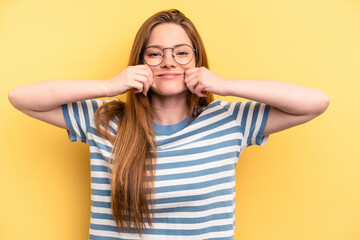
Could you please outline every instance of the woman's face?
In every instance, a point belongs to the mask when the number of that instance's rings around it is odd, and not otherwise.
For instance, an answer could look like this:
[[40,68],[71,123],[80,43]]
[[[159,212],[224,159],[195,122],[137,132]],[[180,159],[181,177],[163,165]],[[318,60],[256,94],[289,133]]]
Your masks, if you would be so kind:
[[[171,96],[181,94],[185,92],[187,88],[184,82],[184,73],[186,69],[192,68],[196,66],[195,59],[195,55],[189,63],[185,65],[181,65],[176,62],[172,56],[172,49],[164,49],[164,58],[160,65],[153,67],[149,66],[153,73],[154,79],[153,84],[150,89],[156,94],[164,96]],[[185,31],[182,27],[176,24],[168,23],[163,23],[158,25],[151,31],[150,35],[149,40],[146,47],[152,46],[156,46],[162,48],[166,48],[168,47],[173,48],[177,45],[182,44],[187,44],[193,48],[193,44]]]

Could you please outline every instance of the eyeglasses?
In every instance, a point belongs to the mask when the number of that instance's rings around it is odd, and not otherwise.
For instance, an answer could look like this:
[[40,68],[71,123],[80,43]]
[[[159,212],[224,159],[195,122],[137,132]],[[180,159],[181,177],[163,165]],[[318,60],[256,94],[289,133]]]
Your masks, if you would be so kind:
[[142,55],[144,62],[150,66],[154,67],[160,65],[164,59],[165,49],[172,49],[172,57],[174,58],[175,62],[181,65],[185,65],[189,63],[193,58],[195,54],[195,49],[190,46],[186,44],[182,44],[184,45],[179,45],[174,48],[166,47],[168,48],[163,48],[152,46],[146,48],[142,51]]

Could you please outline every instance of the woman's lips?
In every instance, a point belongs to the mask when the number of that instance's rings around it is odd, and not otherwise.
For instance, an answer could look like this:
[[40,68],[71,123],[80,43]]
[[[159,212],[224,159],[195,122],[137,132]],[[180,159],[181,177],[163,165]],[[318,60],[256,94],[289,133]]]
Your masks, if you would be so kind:
[[166,73],[162,74],[156,75],[161,78],[166,78],[168,79],[177,77],[183,75],[182,73]]

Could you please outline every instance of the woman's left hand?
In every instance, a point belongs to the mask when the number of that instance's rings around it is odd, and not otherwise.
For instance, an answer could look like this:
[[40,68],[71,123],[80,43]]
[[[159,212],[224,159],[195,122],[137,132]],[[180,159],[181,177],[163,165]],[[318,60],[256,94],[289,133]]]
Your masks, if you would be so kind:
[[188,89],[193,93],[200,97],[206,97],[206,92],[208,92],[222,96],[226,96],[228,91],[227,88],[229,85],[229,79],[223,78],[215,74],[211,71],[205,67],[200,67],[198,68],[190,68],[185,71],[185,76],[184,81]]

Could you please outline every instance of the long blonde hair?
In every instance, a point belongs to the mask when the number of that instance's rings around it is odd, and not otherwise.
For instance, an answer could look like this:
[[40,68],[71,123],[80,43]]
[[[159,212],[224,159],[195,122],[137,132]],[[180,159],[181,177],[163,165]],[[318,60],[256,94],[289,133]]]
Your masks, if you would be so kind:
[[[151,219],[153,215],[153,205],[152,192],[156,166],[156,146],[152,118],[152,110],[150,100],[151,93],[147,97],[142,94],[135,94],[133,89],[127,93],[127,99],[125,103],[120,101],[112,101],[104,104],[98,108],[95,114],[95,119],[96,127],[100,135],[110,141],[113,145],[111,157],[109,163],[109,170],[111,170],[111,205],[113,216],[119,232],[119,226],[124,231],[128,230],[133,233],[134,228],[137,233],[142,234],[145,229],[146,221],[150,227],[152,226]],[[146,20],[137,32],[132,48],[128,64],[130,66],[143,64],[141,53],[146,46],[152,29],[159,24],[164,23],[172,23],[180,25],[186,32],[190,39],[195,49],[195,53],[196,67],[203,67],[209,68],[205,49],[201,38],[192,22],[182,13],[178,10],[174,9],[158,12]],[[188,91],[187,96],[187,103],[190,110],[189,117],[195,117],[202,112],[198,110],[208,105],[213,99],[213,95],[208,92],[206,97],[200,97]],[[113,118],[118,120],[117,132],[116,137],[109,132],[109,123]]]

